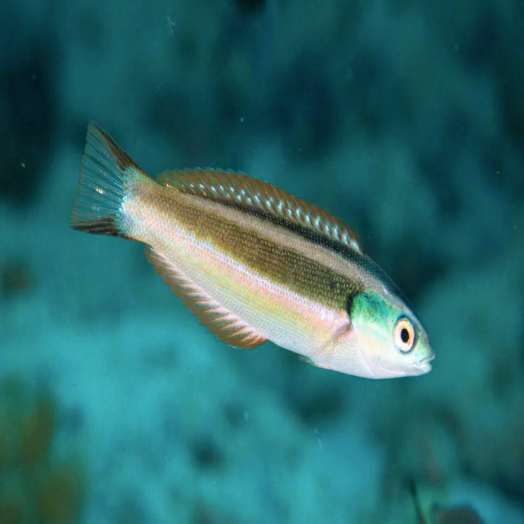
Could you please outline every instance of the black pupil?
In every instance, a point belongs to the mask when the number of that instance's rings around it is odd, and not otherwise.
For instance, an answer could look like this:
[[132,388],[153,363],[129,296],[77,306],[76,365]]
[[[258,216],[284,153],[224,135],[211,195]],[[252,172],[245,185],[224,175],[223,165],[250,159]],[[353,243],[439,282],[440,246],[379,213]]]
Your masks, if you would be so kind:
[[400,335],[403,342],[404,343],[408,343],[410,336],[408,330],[405,328],[404,327],[401,331]]

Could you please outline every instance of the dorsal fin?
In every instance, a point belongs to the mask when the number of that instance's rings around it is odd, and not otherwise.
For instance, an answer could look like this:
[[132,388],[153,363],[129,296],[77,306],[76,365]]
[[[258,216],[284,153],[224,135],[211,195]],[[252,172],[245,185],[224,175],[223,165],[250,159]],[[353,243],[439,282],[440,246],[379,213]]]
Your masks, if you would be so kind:
[[217,202],[234,203],[265,212],[325,235],[334,240],[340,242],[357,251],[363,253],[359,238],[355,231],[339,219],[326,211],[270,184],[241,173],[210,169],[187,169],[162,172],[157,178],[157,182],[174,190],[207,198]]
[[197,285],[180,271],[165,257],[147,245],[145,252],[148,260],[153,266],[158,274],[162,276],[164,281],[171,289],[199,320],[203,324],[220,339],[233,346],[244,348],[253,348],[263,343],[266,339],[246,323],[233,314],[216,301]]

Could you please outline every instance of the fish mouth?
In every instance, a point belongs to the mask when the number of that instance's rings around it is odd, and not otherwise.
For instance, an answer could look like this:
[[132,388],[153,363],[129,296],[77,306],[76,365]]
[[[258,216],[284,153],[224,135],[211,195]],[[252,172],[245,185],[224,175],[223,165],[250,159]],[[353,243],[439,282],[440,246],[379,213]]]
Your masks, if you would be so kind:
[[423,375],[431,371],[432,367],[431,362],[435,357],[433,352],[428,356],[420,359],[407,368],[397,369],[382,366],[380,359],[377,359],[372,367],[368,366],[369,370],[373,369],[373,378],[388,378]]
[[432,370],[432,368],[431,361],[435,359],[435,355],[432,351],[429,356],[423,358],[414,363],[412,367],[418,370],[422,374],[427,373]]

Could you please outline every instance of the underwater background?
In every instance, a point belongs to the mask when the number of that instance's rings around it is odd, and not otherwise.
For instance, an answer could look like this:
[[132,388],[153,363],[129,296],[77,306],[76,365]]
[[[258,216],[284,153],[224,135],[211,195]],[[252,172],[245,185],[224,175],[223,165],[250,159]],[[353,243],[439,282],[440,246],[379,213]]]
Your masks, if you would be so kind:
[[[524,518],[524,3],[519,0],[312,0],[90,1],[2,0],[0,7],[0,523],[219,524],[268,523],[523,524]],[[365,251],[389,273],[408,297],[430,335],[436,355],[432,373],[416,378],[372,381],[318,369],[268,342],[254,350],[238,350],[218,341],[184,308],[147,263],[141,245],[112,238],[88,236],[72,230],[69,223],[88,121],[97,121],[151,176],[166,169],[198,166],[239,169],[333,212],[358,232]]]

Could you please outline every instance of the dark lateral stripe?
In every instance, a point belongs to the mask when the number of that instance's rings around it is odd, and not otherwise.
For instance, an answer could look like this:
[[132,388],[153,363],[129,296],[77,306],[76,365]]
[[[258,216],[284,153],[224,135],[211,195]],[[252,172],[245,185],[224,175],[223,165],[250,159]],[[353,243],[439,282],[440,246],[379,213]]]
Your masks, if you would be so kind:
[[120,229],[117,225],[113,217],[104,217],[103,219],[90,221],[77,221],[72,225],[73,229],[90,233],[95,234],[108,235],[133,240],[134,239],[122,233]]
[[79,220],[75,221],[72,225],[73,229],[87,232],[95,234],[101,234],[115,236],[121,236],[120,232],[113,218],[114,217],[104,217],[99,220]]
[[377,278],[391,292],[400,297],[404,295],[391,279],[373,260],[339,241],[305,226],[302,226],[283,217],[279,217],[267,212],[244,205],[240,203],[225,201],[220,201],[220,204],[237,210],[283,228],[291,232],[312,243],[327,249],[336,254],[341,256],[350,262],[354,263]]

